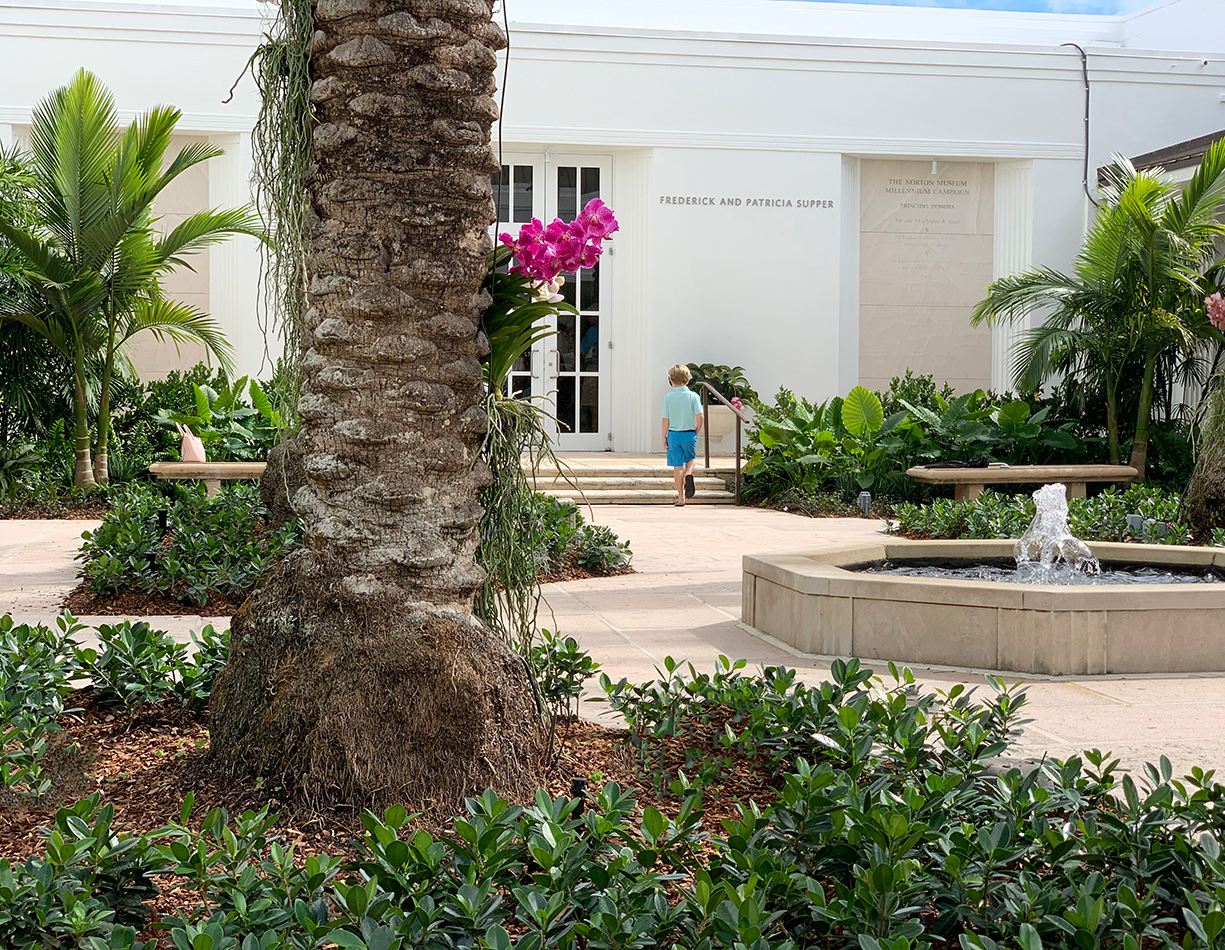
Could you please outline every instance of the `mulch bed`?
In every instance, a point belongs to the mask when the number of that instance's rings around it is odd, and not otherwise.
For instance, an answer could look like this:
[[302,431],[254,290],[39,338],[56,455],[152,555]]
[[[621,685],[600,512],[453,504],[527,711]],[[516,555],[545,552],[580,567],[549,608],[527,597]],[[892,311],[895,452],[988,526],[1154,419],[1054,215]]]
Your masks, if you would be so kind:
[[[95,594],[82,582],[67,595],[62,607],[76,616],[116,616],[139,617],[197,615],[213,617],[232,616],[245,600],[245,596],[212,595],[203,607],[183,603],[176,598],[163,592],[126,591],[115,595],[101,596]],[[556,572],[540,576],[541,584],[547,584],[598,577],[616,576],[635,573],[631,566],[597,571],[572,563]]]
[[557,571],[541,575],[539,579],[541,584],[546,584],[600,577],[616,576],[637,573],[631,566],[593,571],[574,562],[561,568]]
[[76,506],[50,509],[37,507],[24,508],[10,507],[0,508],[0,520],[101,520],[110,509],[106,507]]
[[87,616],[96,615],[141,617],[175,615],[232,616],[245,599],[245,596],[234,597],[222,595],[213,595],[203,607],[181,603],[177,598],[162,592],[125,591],[114,595],[97,596],[83,583],[71,590],[62,607],[76,616]]
[[[21,860],[44,850],[39,828],[51,822],[59,805],[74,802],[96,791],[115,808],[116,831],[148,833],[178,821],[186,793],[194,793],[193,827],[214,807],[224,807],[233,817],[266,806],[281,816],[273,832],[294,845],[298,860],[320,853],[357,857],[353,843],[363,832],[354,811],[304,812],[262,780],[233,782],[217,773],[207,761],[208,723],[171,703],[144,707],[130,713],[116,714],[94,707],[86,689],[71,697],[68,707],[81,709],[62,718],[55,764],[58,799],[36,807],[0,798],[0,857]],[[676,815],[682,800],[654,790],[650,779],[641,773],[626,731],[581,721],[560,726],[555,746],[556,760],[544,783],[552,796],[569,795],[573,776],[595,776],[635,791],[640,806],[653,805],[668,816]],[[706,789],[704,828],[719,833],[721,819],[737,816],[737,804],[754,800],[763,807],[775,798],[779,776],[755,762],[745,761]],[[191,913],[199,903],[182,878],[162,878],[160,894],[154,899],[152,922]],[[677,757],[686,743],[675,739]],[[424,825],[435,834],[446,828]],[[156,934],[148,929],[145,940]]]

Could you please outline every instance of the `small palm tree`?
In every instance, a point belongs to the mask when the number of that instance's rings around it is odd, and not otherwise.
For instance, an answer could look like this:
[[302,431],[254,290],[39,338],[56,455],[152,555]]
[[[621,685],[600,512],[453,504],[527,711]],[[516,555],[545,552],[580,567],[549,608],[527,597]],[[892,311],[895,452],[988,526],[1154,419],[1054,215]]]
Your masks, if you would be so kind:
[[1069,275],[1046,267],[996,280],[972,316],[972,325],[1021,320],[1036,310],[1051,310],[1043,324],[1024,333],[1014,366],[1016,386],[1030,392],[1055,373],[1079,373],[1097,382],[1105,393],[1110,461],[1119,462],[1118,396],[1123,369],[1132,360],[1143,365],[1131,463],[1144,476],[1157,366],[1180,356],[1186,358],[1218,335],[1197,303],[1203,295],[1202,273],[1214,256],[1214,243],[1225,231],[1219,216],[1225,204],[1225,144],[1225,140],[1210,147],[1192,180],[1182,190],[1158,170],[1138,171],[1125,157],[1116,156],[1107,184],[1102,190],[1103,204]]
[[[228,369],[232,353],[215,322],[199,309],[165,299],[159,281],[192,254],[237,232],[259,236],[256,217],[247,209],[204,211],[190,216],[164,237],[155,231],[152,207],[159,194],[182,172],[221,153],[220,149],[204,144],[188,145],[167,163],[166,154],[180,113],[171,107],[156,107],[123,131],[119,126],[112,96],[96,76],[82,69],[68,85],[54,91],[34,111],[31,131],[32,223],[0,217],[0,236],[9,242],[21,263],[24,291],[0,301],[0,317],[18,321],[49,341],[72,366],[76,453],[74,483],[83,488],[107,479],[110,385],[124,342],[146,329],[160,339],[202,342]],[[102,365],[98,420],[97,467],[92,464],[86,393],[87,364],[94,359]]]

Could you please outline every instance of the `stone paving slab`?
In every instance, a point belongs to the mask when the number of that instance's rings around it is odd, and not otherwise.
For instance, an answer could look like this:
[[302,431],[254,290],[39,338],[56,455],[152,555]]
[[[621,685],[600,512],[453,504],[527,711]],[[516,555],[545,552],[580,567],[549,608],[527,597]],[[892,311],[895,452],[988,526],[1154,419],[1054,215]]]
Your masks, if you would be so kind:
[[[809,683],[828,677],[830,658],[798,655],[789,647],[758,636],[739,624],[741,555],[800,549],[819,543],[869,543],[882,541],[881,522],[873,519],[813,519],[753,508],[608,506],[584,512],[587,518],[610,526],[633,545],[635,574],[548,585],[539,624],[579,639],[613,679],[653,679],[665,656],[692,663],[700,670],[712,670],[719,654],[752,660],[751,666],[785,663]],[[1165,753],[1179,774],[1196,765],[1225,771],[1225,675],[1196,674],[1065,679],[1026,678],[1031,723],[1017,748],[1023,755],[1067,757],[1087,748],[1110,749],[1133,771]],[[97,524],[84,521],[0,521],[0,613],[12,612],[19,621],[52,621],[63,598],[76,584],[75,556],[82,531]],[[960,670],[915,668],[915,675],[926,688],[945,689],[962,682],[987,692],[982,673]],[[221,628],[229,619],[184,615],[150,620],[182,640],[209,622]],[[607,722],[610,713],[597,702],[583,705],[583,714]],[[81,618],[93,625],[123,618]]]

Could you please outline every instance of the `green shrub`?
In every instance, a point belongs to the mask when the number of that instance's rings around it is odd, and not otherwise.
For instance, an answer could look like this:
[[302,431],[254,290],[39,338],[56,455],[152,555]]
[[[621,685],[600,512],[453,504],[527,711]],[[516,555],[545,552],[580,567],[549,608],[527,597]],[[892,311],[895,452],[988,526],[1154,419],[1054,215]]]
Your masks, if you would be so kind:
[[708,363],[700,364],[690,362],[687,366],[692,376],[688,387],[701,397],[702,391],[698,384],[706,382],[728,401],[738,398],[746,402],[755,402],[759,396],[749,383],[743,367]]
[[[1122,489],[1111,487],[1091,498],[1069,500],[1069,528],[1076,537],[1091,541],[1142,541],[1147,543],[1188,544],[1188,530],[1178,522],[1180,497],[1156,486],[1139,485]],[[963,502],[940,498],[926,505],[897,504],[894,509],[898,533],[916,537],[983,539],[1020,537],[1034,517],[1035,505],[1029,495],[1004,495],[986,489],[976,500]],[[1141,514],[1146,525],[1138,536],[1127,527],[1127,514]]]
[[939,392],[930,377],[897,377],[883,397],[857,386],[847,396],[816,405],[781,388],[773,406],[756,405],[758,412],[749,431],[748,494],[772,505],[779,496],[794,492],[810,496],[833,490],[848,504],[864,489],[891,500],[914,500],[932,491],[903,475],[912,466],[938,460],[970,460],[988,458],[1012,464],[1085,461],[1087,456],[1074,419],[1053,420],[1050,406],[1035,407],[1033,401],[992,395],[980,390],[954,397],[947,386]]
[[[1225,787],[1201,769],[1177,780],[1164,757],[1135,779],[1104,753],[1028,762],[1004,758],[1024,720],[1025,694],[993,677],[985,700],[960,685],[931,693],[893,666],[882,680],[853,660],[834,662],[829,681],[808,687],[784,667],[747,674],[744,662],[721,661],[714,674],[684,673],[669,659],[660,681],[635,685],[602,681],[630,730],[629,751],[669,794],[642,806],[614,782],[593,786],[585,801],[539,793],[529,805],[510,803],[489,790],[468,800],[465,812],[446,833],[430,834],[400,805],[360,816],[364,829],[354,861],[320,854],[303,860],[278,835],[268,808],[231,817],[215,808],[192,831],[190,794],[177,821],[148,841],[119,832],[96,798],[58,814],[48,833],[48,856],[15,868],[0,861],[0,945],[17,949],[131,947],[134,938],[121,921],[140,920],[158,875],[168,875],[201,906],[164,922],[172,946],[186,950],[280,950],[334,945],[345,950],[469,947],[479,950],[667,947],[676,950],[843,948],[847,950],[1114,950],[1215,948],[1225,930],[1225,872],[1220,843]],[[742,801],[717,825],[706,817],[706,785],[731,764],[756,771],[776,792],[770,801]]]
[[39,798],[51,789],[51,780],[44,766],[52,735],[60,730],[56,720],[65,711],[64,700],[73,690],[71,683],[79,668],[72,637],[83,628],[68,613],[57,618],[55,630],[41,625],[16,624],[8,614],[0,618],[0,785],[19,795]]
[[563,637],[546,629],[541,631],[540,638],[531,649],[530,662],[542,700],[548,705],[555,720],[567,719],[577,716],[577,705],[586,682],[600,671],[599,665],[574,637]]
[[210,623],[198,635],[192,630],[190,637],[195,648],[184,662],[179,663],[177,669],[177,679],[174,685],[174,695],[184,705],[200,711],[207,707],[215,677],[227,663],[231,632],[227,629],[218,633]]
[[[76,559],[84,562],[78,574],[95,595],[107,596],[130,590],[166,593],[187,604],[204,608],[216,596],[240,597],[252,588],[275,560],[300,543],[302,527],[297,519],[278,528],[268,530],[256,485],[235,485],[209,499],[202,486],[174,487],[169,496],[146,486],[134,485],[110,489],[111,507],[96,530],[83,532],[84,541]],[[158,510],[167,509],[168,534],[161,537]]]
[[207,457],[212,461],[262,461],[282,437],[284,427],[281,416],[257,381],[244,376],[230,384],[218,380],[217,387],[192,383],[194,404],[192,410],[175,412],[163,408],[157,411],[156,421],[169,431],[175,430],[176,423],[186,425],[203,441]]
[[80,649],[77,654],[81,667],[92,680],[94,701],[101,707],[128,709],[141,704],[161,701],[175,691],[174,675],[185,664],[186,648],[164,632],[155,630],[146,622],[124,621],[114,625],[102,625],[97,628],[101,651],[91,648]]
[[606,526],[587,524],[577,506],[571,502],[561,500],[549,494],[537,492],[533,496],[528,517],[531,525],[526,529],[535,532],[539,542],[533,547],[542,552],[543,562],[537,566],[540,573],[555,573],[575,562],[595,573],[622,568],[628,565],[632,557],[629,543],[620,541],[612,529]]
[[628,542],[620,541],[615,532],[608,526],[588,524],[581,528],[575,540],[576,556],[577,563],[591,571],[598,572],[618,569],[628,566],[632,556]]

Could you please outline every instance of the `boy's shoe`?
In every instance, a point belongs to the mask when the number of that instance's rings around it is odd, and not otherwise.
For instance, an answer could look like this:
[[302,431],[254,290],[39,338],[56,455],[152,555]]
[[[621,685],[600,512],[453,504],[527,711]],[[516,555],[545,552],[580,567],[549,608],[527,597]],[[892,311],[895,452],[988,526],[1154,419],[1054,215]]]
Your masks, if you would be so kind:
[[684,492],[686,498],[692,498],[695,494],[696,490],[695,486],[694,477],[692,474],[686,474],[684,484],[685,485]]

